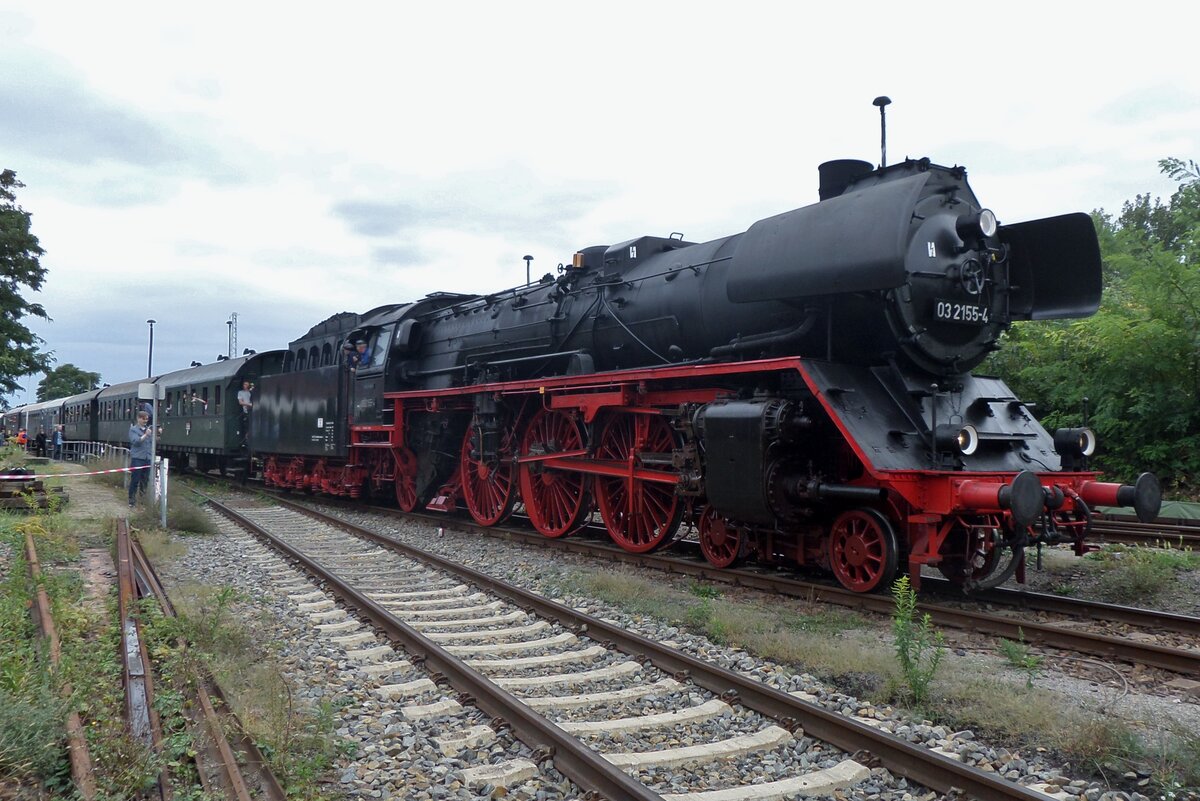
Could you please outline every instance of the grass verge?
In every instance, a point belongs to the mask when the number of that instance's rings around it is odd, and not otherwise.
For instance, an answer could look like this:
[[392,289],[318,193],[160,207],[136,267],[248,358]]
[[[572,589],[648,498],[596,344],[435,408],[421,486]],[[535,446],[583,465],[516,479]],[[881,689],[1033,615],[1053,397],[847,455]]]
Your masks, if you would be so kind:
[[[716,643],[743,648],[755,656],[779,662],[826,679],[845,692],[878,704],[901,704],[910,698],[889,640],[855,614],[833,607],[821,607],[816,612],[796,613],[794,603],[749,603],[725,597],[719,585],[693,584],[685,590],[666,582],[621,571],[600,572],[580,569],[546,577],[561,593],[599,599],[633,615],[643,615],[705,635]],[[981,668],[980,662],[948,654],[925,702],[908,710],[914,718],[929,718],[953,730],[970,729],[992,742],[1014,749],[1053,751],[1071,763],[1110,781],[1133,769],[1148,773],[1162,797],[1200,785],[1200,736],[1165,723],[1140,729],[1119,717],[1085,711],[1072,699],[1061,699],[1032,684],[1029,673],[1038,667],[1013,643],[1013,681],[994,676],[995,667]]]
[[1200,554],[1188,548],[1130,546],[1114,544],[1088,554],[1084,559],[1096,576],[1098,593],[1103,600],[1119,603],[1142,601],[1166,594],[1177,586],[1177,575],[1183,571],[1200,570]]

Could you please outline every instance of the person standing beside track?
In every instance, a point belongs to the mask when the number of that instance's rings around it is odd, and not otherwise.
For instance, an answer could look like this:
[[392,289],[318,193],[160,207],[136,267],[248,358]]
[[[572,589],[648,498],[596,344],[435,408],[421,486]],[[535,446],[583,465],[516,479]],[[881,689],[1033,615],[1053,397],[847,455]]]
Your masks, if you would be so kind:
[[62,460],[62,453],[64,442],[63,429],[63,425],[55,425],[52,436],[53,455],[53,459],[57,461]]
[[149,482],[149,467],[153,458],[151,435],[152,431],[148,425],[149,413],[140,410],[137,414],[137,422],[130,427],[128,436],[130,451],[130,465],[131,469],[128,494],[129,506],[134,507],[139,493],[144,495],[145,489]]

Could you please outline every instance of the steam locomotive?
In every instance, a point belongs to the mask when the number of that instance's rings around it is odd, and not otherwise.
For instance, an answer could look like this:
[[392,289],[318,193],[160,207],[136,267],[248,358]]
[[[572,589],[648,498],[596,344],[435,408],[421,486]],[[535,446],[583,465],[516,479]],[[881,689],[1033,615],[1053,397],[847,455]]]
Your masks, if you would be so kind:
[[[269,485],[346,496],[391,495],[402,509],[463,510],[482,525],[498,525],[517,509],[546,537],[565,537],[598,517],[615,543],[635,553],[664,548],[693,526],[706,559],[721,567],[744,559],[825,567],[851,591],[873,592],[907,571],[918,586],[924,564],[969,589],[1024,578],[1026,548],[1066,542],[1083,555],[1093,506],[1132,506],[1143,521],[1155,517],[1162,499],[1158,481],[1147,472],[1133,486],[1103,482],[1087,467],[1097,439],[1086,427],[1047,432],[1001,379],[971,374],[1015,321],[1089,316],[1098,308],[1101,291],[1100,253],[1093,223],[1082,213],[1002,226],[968,187],[965,170],[920,159],[879,168],[851,159],[820,165],[820,202],[759,221],[742,233],[703,243],[651,236],[581,250],[553,276],[493,294],[434,293],[419,301],[331,317],[282,350],[243,362],[223,390],[231,425],[243,434],[222,458],[247,460]],[[228,399],[247,370],[258,380],[251,419],[237,422]],[[345,343],[366,341],[368,360],[348,367]]]
[[[487,295],[433,294],[415,303],[380,308],[357,320],[332,318],[292,345],[283,373],[264,377],[251,429],[268,484],[348,495],[392,491],[402,509],[466,510],[481,525],[499,524],[520,505],[533,527],[549,538],[569,535],[598,513],[614,542],[638,553],[665,547],[691,522],[707,559],[724,567],[745,558],[825,566],[851,590],[872,591],[927,563],[966,587],[994,585],[1023,570],[1025,548],[1041,543],[1069,543],[1082,555],[1093,505],[1133,506],[1142,519],[1155,517],[1162,496],[1156,478],[1146,473],[1133,485],[1106,484],[1086,468],[1096,437],[1086,428],[1047,432],[1001,379],[971,375],[1013,321],[1087,316],[1098,308],[1101,290],[1100,254],[1093,223],[1084,213],[1001,226],[969,189],[964,168],[940,167],[923,158],[881,168],[848,159],[820,166],[820,202],[759,221],[743,233],[703,243],[651,236],[587,249],[537,283]],[[365,339],[377,362],[350,372],[326,360],[345,340]],[[306,426],[311,434],[302,449],[294,446]]]

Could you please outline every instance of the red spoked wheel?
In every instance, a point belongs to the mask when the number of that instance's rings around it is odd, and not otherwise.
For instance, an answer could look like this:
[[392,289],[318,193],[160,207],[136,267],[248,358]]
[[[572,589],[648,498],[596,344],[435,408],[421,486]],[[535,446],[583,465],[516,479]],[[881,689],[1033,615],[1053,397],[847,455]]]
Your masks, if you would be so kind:
[[626,551],[643,553],[659,549],[672,541],[679,529],[684,505],[675,491],[675,485],[634,478],[631,471],[643,466],[643,453],[669,457],[676,446],[675,433],[665,419],[657,415],[637,414],[619,414],[609,419],[600,436],[596,454],[598,460],[624,462],[632,475],[622,477],[598,476],[595,483],[597,503],[611,538]]
[[418,498],[416,488],[417,460],[412,451],[407,448],[402,448],[394,452],[397,463],[396,474],[394,480],[394,489],[398,507],[404,512],[413,512],[418,507]]
[[[587,491],[587,475],[576,472],[549,468],[540,462],[535,461],[519,464],[519,484],[526,511],[535,529],[547,537],[556,538],[568,535],[581,526],[591,506]],[[564,412],[542,409],[533,417],[521,440],[520,455],[525,456],[540,455],[583,450],[583,433],[575,419]]]
[[712,507],[707,505],[700,517],[698,525],[700,548],[707,561],[719,568],[728,568],[737,565],[746,555],[747,538],[744,531],[730,522]]
[[508,430],[502,434],[500,449],[494,462],[483,461],[479,452],[479,439],[475,426],[469,426],[464,437],[460,460],[460,471],[463,495],[468,510],[474,520],[482,525],[489,526],[500,524],[511,514],[517,495],[513,461],[513,448],[514,432]]
[[829,555],[831,568],[835,576],[844,587],[854,592],[871,592],[890,585],[897,571],[898,557],[897,537],[891,523],[880,513],[872,509],[863,508],[844,512],[836,518],[831,528],[829,539]]

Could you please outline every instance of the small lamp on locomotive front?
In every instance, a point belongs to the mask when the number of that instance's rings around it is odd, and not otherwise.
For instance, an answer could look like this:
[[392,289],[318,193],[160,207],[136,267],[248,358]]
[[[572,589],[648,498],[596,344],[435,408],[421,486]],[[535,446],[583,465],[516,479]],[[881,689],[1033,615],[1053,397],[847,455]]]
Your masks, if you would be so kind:
[[973,455],[978,449],[980,442],[978,431],[975,426],[968,424],[963,425],[949,424],[938,425],[935,434],[935,443],[939,451],[956,451],[966,456]]
[[1095,432],[1089,428],[1067,428],[1055,430],[1053,437],[1056,451],[1062,456],[1069,457],[1091,457],[1095,452],[1098,442]]

